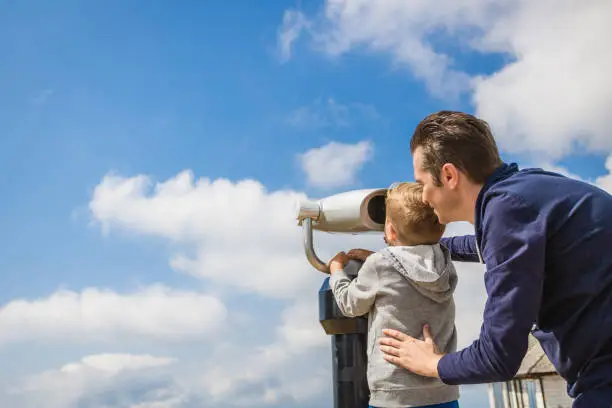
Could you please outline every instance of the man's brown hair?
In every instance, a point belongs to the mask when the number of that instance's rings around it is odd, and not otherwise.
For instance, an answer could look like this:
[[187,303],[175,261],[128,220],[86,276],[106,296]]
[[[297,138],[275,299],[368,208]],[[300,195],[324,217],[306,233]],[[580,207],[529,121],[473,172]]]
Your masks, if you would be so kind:
[[422,201],[422,186],[417,183],[411,182],[404,182],[396,185],[390,188],[387,193],[386,200],[386,215],[392,221],[398,235],[399,240],[406,245],[434,244],[438,243],[444,232],[445,226],[439,223],[438,218],[431,207]]
[[423,169],[432,175],[436,185],[441,186],[440,174],[442,166],[446,163],[451,163],[464,173],[475,183],[484,183],[486,179],[502,163],[497,146],[487,122],[467,113],[452,111],[441,111],[429,115],[422,120],[415,129],[410,145],[412,155],[418,147],[422,147]]

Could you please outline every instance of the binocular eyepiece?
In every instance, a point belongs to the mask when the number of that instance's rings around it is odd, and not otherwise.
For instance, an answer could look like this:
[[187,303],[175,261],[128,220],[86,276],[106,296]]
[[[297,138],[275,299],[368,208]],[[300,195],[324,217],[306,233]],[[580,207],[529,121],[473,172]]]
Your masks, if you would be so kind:
[[299,225],[303,227],[304,235],[304,241],[306,257],[313,267],[322,272],[329,273],[327,263],[321,261],[315,253],[313,246],[313,230],[340,233],[357,233],[371,231],[383,231],[386,217],[386,189],[362,189],[337,194],[316,201],[310,200],[304,200],[299,203],[297,220]]

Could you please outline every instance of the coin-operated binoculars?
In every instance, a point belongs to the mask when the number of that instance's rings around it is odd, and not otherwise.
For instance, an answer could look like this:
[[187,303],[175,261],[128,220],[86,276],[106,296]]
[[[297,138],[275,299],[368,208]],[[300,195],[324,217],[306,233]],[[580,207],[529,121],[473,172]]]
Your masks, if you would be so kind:
[[[327,276],[319,291],[319,320],[324,330],[332,339],[332,359],[334,408],[368,408],[369,392],[366,375],[367,361],[367,317],[348,318],[343,315],[336,304]],[[329,273],[327,263],[320,260],[313,247],[313,230],[340,233],[355,233],[384,230],[386,189],[367,189],[351,191],[331,196],[317,201],[305,200],[299,204],[298,225],[302,226],[306,258],[314,268],[324,273]],[[351,261],[345,268],[347,274],[354,279],[361,266],[361,262]]]

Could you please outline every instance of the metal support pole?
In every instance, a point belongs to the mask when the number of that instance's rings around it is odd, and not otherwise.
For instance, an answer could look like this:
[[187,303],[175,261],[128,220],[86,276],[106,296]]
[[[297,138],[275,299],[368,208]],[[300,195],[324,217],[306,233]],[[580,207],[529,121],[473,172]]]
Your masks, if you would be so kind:
[[313,239],[312,218],[305,218],[303,221],[303,231],[304,245],[306,257],[309,262],[313,267],[321,272],[325,273],[329,273],[329,269],[326,263],[321,260],[316,254],[314,248]]
[[367,317],[363,316],[352,318],[345,317],[339,309],[329,285],[329,278],[326,278],[319,292],[319,320],[326,333],[331,335],[331,340],[333,384],[333,394],[334,408],[367,408],[369,404],[369,390],[367,382]]

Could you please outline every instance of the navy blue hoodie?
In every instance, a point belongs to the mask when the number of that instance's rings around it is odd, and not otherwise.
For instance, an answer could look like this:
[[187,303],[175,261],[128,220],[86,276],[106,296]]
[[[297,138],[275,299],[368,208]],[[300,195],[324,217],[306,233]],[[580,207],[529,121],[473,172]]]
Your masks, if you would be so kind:
[[441,243],[450,250],[453,260],[486,263],[485,284],[488,295],[480,336],[472,345],[458,352],[445,355],[439,362],[438,369],[442,381],[448,384],[468,384],[507,381],[515,375],[526,352],[528,335],[534,327],[533,333],[560,374],[568,383],[568,393],[572,397],[602,385],[612,386],[612,196],[595,186],[540,169],[519,170],[517,164],[504,164],[488,178],[477,199],[475,218],[475,235],[444,238]]

